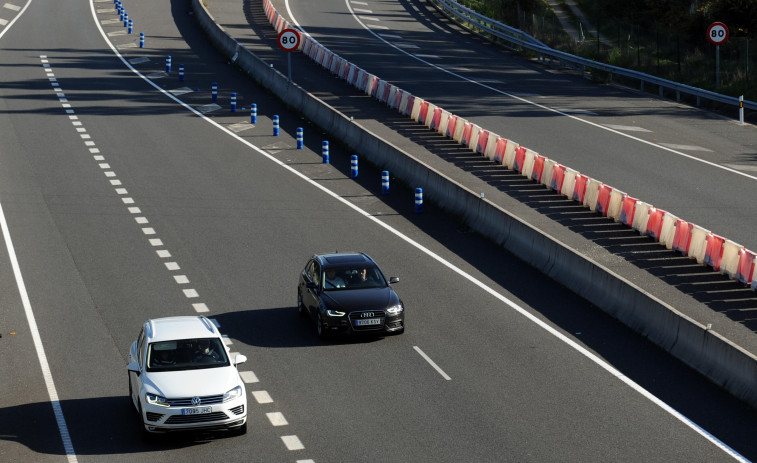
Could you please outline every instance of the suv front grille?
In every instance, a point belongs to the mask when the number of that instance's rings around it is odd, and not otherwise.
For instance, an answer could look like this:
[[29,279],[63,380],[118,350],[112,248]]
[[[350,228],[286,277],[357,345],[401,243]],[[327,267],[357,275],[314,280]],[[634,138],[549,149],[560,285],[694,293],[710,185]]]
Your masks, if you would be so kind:
[[217,395],[200,397],[200,404],[192,404],[192,398],[171,398],[167,399],[167,403],[172,407],[188,407],[210,405],[223,403],[223,394]]
[[165,423],[168,424],[180,424],[195,423],[215,421],[219,421],[227,419],[229,417],[223,412],[216,412],[207,414],[185,415],[173,415],[168,418]]

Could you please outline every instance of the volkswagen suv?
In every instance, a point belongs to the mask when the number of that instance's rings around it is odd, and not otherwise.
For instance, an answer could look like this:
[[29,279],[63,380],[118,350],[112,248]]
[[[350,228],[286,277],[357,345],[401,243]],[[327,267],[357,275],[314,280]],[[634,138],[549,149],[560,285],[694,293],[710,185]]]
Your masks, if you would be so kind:
[[246,356],[238,354],[231,358],[217,327],[204,316],[181,316],[153,319],[145,322],[137,338],[133,343],[128,356],[129,396],[139,415],[144,439],[148,439],[155,434],[181,430],[194,430],[223,429],[245,434],[247,427],[247,400],[244,386],[236,366],[246,361]]

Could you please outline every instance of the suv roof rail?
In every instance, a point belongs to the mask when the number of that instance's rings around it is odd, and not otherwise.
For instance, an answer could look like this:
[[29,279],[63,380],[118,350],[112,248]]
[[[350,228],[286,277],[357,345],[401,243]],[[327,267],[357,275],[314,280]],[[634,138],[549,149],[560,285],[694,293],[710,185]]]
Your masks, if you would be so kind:
[[214,324],[207,317],[203,316],[198,316],[198,317],[201,321],[211,333],[215,334],[216,332],[216,328]]

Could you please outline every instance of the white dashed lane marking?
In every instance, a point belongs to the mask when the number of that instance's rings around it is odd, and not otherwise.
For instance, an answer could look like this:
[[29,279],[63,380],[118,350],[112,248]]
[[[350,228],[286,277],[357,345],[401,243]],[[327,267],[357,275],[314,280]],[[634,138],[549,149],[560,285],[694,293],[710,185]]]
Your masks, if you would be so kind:
[[243,381],[244,382],[248,384],[260,382],[259,381],[257,377],[254,372],[250,371],[241,371],[239,374]]
[[281,438],[288,450],[300,450],[304,449],[304,446],[296,435],[290,435],[286,436],[281,436]]
[[271,403],[273,402],[273,400],[267,391],[261,390],[263,391],[252,391],[251,393],[253,397],[254,397],[258,404],[262,404]]
[[271,412],[266,414],[267,418],[268,418],[272,425],[276,427],[281,426],[285,426],[289,424],[281,412]]

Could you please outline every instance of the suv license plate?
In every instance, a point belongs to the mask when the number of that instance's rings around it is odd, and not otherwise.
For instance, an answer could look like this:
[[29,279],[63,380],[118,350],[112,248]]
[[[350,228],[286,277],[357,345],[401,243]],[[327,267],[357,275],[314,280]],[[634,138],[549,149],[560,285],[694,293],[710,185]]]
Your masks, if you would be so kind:
[[379,318],[376,318],[372,319],[364,319],[356,320],[356,325],[358,326],[373,325],[378,325],[382,324],[382,320]]
[[182,409],[182,415],[186,415],[205,414],[211,413],[211,407],[200,407],[196,408],[188,408]]

